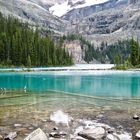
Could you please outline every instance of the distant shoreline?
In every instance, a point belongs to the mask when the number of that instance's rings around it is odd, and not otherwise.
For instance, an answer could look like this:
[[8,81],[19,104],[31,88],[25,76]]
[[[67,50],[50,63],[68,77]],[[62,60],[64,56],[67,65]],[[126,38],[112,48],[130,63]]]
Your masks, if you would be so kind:
[[140,71],[140,69],[134,69],[136,68],[123,70],[119,69],[121,70],[117,69],[112,69],[114,66],[114,64],[75,64],[77,65],[70,66],[54,67],[37,67],[25,68],[27,67],[23,68],[22,67],[16,68],[0,68],[0,72],[69,72],[67,71],[74,72],[78,72],[82,71],[84,72],[88,71],[86,72],[93,71]]
[[33,67],[29,68],[19,68],[21,67],[17,68],[0,68],[0,72],[7,71],[7,72],[10,71],[18,72],[27,71],[83,71],[98,70],[109,70],[115,65],[113,64],[76,64],[72,66],[53,67],[39,67],[31,68]]

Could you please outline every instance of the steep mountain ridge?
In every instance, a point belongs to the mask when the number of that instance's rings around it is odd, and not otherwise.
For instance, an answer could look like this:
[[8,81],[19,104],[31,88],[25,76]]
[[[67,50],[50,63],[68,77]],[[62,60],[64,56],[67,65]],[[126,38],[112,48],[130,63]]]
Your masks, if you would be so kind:
[[124,6],[127,6],[128,4],[128,0],[107,0],[109,1],[105,1],[105,2],[92,5],[80,8],[74,9],[73,9],[67,13],[63,16],[61,17],[64,19],[72,22],[83,19],[84,18],[93,14],[94,13],[100,12],[101,11],[108,10],[112,8],[116,9],[117,8]]
[[[110,8],[101,10],[97,12],[93,12],[92,14],[86,15],[82,15],[82,13],[87,13],[85,12],[78,12],[70,11],[74,13],[69,15],[67,19],[65,14],[65,19],[70,20],[70,25],[67,26],[67,29],[68,33],[79,34],[80,34],[86,37],[86,38],[99,46],[100,46],[101,42],[113,43],[114,42],[128,38],[130,38],[133,36],[139,39],[140,39],[140,14],[139,1],[137,1],[137,3],[130,1],[131,4],[127,4],[128,1],[121,1],[121,4],[118,5],[119,7]],[[78,18],[77,13],[82,16],[84,16],[82,18]],[[88,8],[89,12],[91,7],[92,11],[94,6],[93,6],[90,7],[86,7]],[[81,9],[82,11],[86,10],[88,9]],[[108,5],[108,3],[105,3],[105,5]],[[118,0],[114,0],[114,2],[116,1]],[[76,9],[79,10],[81,10],[80,9]],[[75,14],[76,16],[73,15]]]

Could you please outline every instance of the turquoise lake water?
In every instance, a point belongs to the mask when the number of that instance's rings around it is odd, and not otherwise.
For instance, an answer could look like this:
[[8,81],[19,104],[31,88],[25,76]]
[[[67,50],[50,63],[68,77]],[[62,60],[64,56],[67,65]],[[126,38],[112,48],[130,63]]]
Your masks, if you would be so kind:
[[63,92],[74,94],[102,97],[112,97],[127,98],[131,99],[132,98],[140,98],[140,72],[118,72],[104,71],[106,72],[100,71],[102,72],[40,72],[18,73],[10,72],[12,73],[6,72],[0,73],[0,88],[8,90],[26,91],[38,94],[41,93],[46,93],[51,91],[58,92]]

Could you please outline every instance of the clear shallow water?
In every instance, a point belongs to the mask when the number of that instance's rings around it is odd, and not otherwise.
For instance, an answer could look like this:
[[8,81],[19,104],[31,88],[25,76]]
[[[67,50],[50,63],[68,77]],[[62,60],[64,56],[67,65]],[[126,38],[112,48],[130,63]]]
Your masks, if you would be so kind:
[[67,71],[69,72],[42,72],[20,73],[9,73],[3,72],[5,73],[0,73],[0,88],[5,88],[8,90],[20,90],[22,91],[26,89],[26,91],[34,93],[45,93],[55,91],[55,92],[59,92],[83,95],[101,97],[113,97],[127,99],[136,98],[140,98],[140,72],[121,72],[107,71],[103,71],[79,72],[81,71],[75,72],[71,72]]
[[[103,109],[107,110],[113,109],[130,110],[140,109],[140,72],[134,72],[96,71],[66,71],[60,72],[36,72],[22,73],[6,72],[0,73],[0,125],[5,125],[9,126],[12,123],[19,123],[23,122],[28,124],[33,121],[34,122],[33,117],[42,118],[46,119],[46,116],[49,116],[51,112],[62,109],[65,112],[71,112],[80,116],[79,112],[89,112],[100,111]],[[26,119],[24,118],[26,115]]]

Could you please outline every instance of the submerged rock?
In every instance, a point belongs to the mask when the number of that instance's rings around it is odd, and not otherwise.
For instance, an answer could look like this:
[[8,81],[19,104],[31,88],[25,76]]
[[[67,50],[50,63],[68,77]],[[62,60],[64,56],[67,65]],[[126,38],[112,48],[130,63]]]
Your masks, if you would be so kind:
[[84,138],[91,140],[99,139],[103,139],[106,135],[106,132],[104,128],[100,127],[94,127],[96,128],[87,129],[82,131],[78,133],[78,135]]
[[37,129],[28,135],[24,140],[48,140],[47,137],[43,131],[39,128]]
[[17,137],[17,132],[11,132],[3,139],[6,140],[12,140]]
[[139,116],[136,114],[134,114],[133,119],[138,120],[139,120]]
[[60,110],[56,111],[58,112],[54,112],[51,116],[50,114],[50,120],[55,122],[57,124],[64,124],[68,126],[69,124],[72,120],[72,118],[68,116],[68,115],[64,113]]

